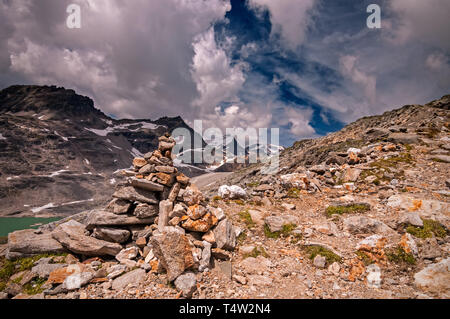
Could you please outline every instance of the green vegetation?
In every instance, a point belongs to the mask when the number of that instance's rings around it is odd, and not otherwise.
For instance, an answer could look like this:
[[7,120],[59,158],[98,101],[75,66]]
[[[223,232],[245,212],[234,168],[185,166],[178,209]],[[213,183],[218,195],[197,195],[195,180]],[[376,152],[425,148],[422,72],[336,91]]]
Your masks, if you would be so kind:
[[436,128],[431,125],[430,124],[427,128],[423,128],[416,130],[416,133],[420,133],[425,135],[427,137],[431,139],[436,137],[441,131],[437,128]]
[[37,278],[31,282],[25,285],[24,284],[23,290],[26,294],[31,295],[35,295],[43,292],[42,286],[46,281],[45,279],[41,278]]
[[280,237],[280,232],[271,232],[269,227],[266,223],[264,226],[264,233],[267,238],[276,239]]
[[447,235],[447,231],[443,225],[436,221],[427,219],[423,219],[423,227],[419,227],[413,226],[411,225],[407,227],[406,232],[407,232],[414,236],[418,238],[429,238],[433,237],[433,233],[436,237],[443,238]]
[[410,152],[413,148],[413,146],[409,144],[406,144],[404,145],[407,151]]
[[255,224],[251,217],[250,212],[249,214],[248,210],[244,210],[240,212],[238,214],[241,220],[245,223],[248,228],[251,228],[255,226]]
[[59,256],[68,256],[64,253],[62,254],[45,254],[37,255],[30,257],[22,258],[15,260],[8,260],[4,257],[0,257],[0,291],[4,290],[8,282],[10,277],[17,273],[27,270],[30,270],[34,265],[34,263],[42,258],[54,257]]
[[386,252],[387,257],[390,262],[399,263],[407,263],[413,265],[417,262],[416,261],[412,253],[406,253],[402,247],[398,246],[398,247],[392,249]]
[[342,215],[342,214],[353,213],[362,213],[370,210],[370,205],[362,203],[360,204],[354,204],[338,206],[330,206],[326,208],[325,214],[329,217],[330,217],[335,214]]
[[287,193],[287,197],[290,198],[299,198],[300,196],[300,190],[297,188],[290,188]]
[[244,206],[245,204],[243,200],[237,199],[239,200],[234,200],[234,204],[235,203],[239,205]]
[[341,262],[341,257],[334,253],[332,251],[321,246],[306,246],[305,249],[306,253],[309,255],[309,259],[314,260],[314,258],[318,255],[325,257],[328,265],[333,263],[336,262]]
[[366,254],[362,251],[359,250],[355,252],[355,253],[358,257],[363,263],[366,267],[367,266],[373,263],[373,260]]
[[298,226],[294,224],[289,224],[283,225],[282,229],[281,231],[271,232],[269,227],[266,223],[264,226],[264,233],[267,238],[276,239],[280,238],[280,236],[285,237],[287,237],[291,235],[293,230]]
[[216,202],[221,200],[223,199],[219,196],[214,196],[212,199],[212,201]]
[[246,231],[244,231],[237,237],[237,241],[239,245],[242,245],[246,238],[247,238],[247,234]]
[[244,254],[243,259],[250,257],[256,258],[261,255],[262,256],[268,258],[269,256],[263,247],[255,247],[252,252],[248,254]]
[[414,160],[412,156],[409,152],[412,148],[410,145],[405,145],[407,152],[402,153],[397,156],[385,159],[383,158],[376,161],[370,164],[371,169],[363,170],[360,176],[360,179],[363,180],[370,176],[375,176],[376,178],[372,183],[378,186],[382,181],[389,182],[392,178],[385,176],[385,173],[393,174],[395,179],[401,179],[404,175],[404,171],[398,169],[400,163],[408,164],[413,166],[415,165]]
[[412,156],[409,152],[405,152],[396,156],[385,159],[383,158],[376,161],[370,164],[371,167],[377,168],[381,169],[382,168],[389,170],[389,168],[394,168],[398,167],[398,164],[403,163],[410,164],[414,164],[414,161]]
[[447,162],[441,159],[437,158],[431,158],[432,161],[440,163],[447,163]]
[[261,184],[260,183],[259,181],[254,181],[256,182],[247,183],[247,186],[250,187],[257,187]]
[[303,235],[301,234],[292,234],[291,243],[292,244],[296,244],[301,240],[303,239]]

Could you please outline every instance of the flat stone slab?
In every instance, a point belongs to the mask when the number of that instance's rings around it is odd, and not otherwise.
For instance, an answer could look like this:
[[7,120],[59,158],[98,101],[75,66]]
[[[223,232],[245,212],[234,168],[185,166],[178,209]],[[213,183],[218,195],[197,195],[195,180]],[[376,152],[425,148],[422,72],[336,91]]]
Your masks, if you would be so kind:
[[138,269],[131,271],[115,279],[112,284],[112,289],[115,290],[121,290],[125,288],[130,284],[138,284],[144,282],[146,278],[146,271],[142,269]]
[[157,199],[155,194],[151,191],[150,191],[143,189],[136,188],[132,186],[127,186],[121,188],[114,193],[112,197],[130,201],[132,202],[135,201],[146,203],[149,204],[158,204],[159,202]]
[[67,252],[65,248],[56,240],[52,237],[51,232],[39,234],[35,234],[36,230],[30,229],[22,230],[10,233],[8,236],[8,252],[6,256],[8,259],[12,259],[24,257],[39,254],[54,253],[58,253]]
[[101,240],[85,235],[85,226],[75,221],[70,221],[57,227],[52,233],[52,237],[67,249],[75,253],[88,256],[117,255],[122,249],[122,245]]
[[95,210],[90,212],[88,218],[87,216],[86,223],[87,229],[92,229],[98,226],[118,226],[141,225],[148,225],[153,223],[156,217],[146,218],[139,218],[135,216],[123,215],[116,215],[116,214],[101,210]]
[[129,182],[129,184],[137,188],[143,189],[148,191],[152,191],[161,192],[164,190],[164,186],[160,184],[150,181],[143,179],[134,178],[130,178],[128,182]]

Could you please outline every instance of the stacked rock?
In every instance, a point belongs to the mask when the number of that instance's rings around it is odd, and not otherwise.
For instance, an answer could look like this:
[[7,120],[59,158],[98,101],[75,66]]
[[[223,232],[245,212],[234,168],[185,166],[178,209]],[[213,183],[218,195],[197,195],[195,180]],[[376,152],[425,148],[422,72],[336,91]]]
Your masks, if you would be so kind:
[[[159,138],[159,149],[133,160],[133,170],[127,170],[122,173],[127,176],[126,181],[117,185],[112,200],[105,209],[93,210],[81,216],[72,216],[71,220],[60,223],[55,227],[40,234],[32,233],[35,238],[28,248],[19,243],[19,232],[10,234],[9,252],[12,257],[41,253],[44,248],[46,253],[53,249],[59,252],[64,250],[83,256],[113,256],[124,267],[130,270],[136,267],[140,267],[147,271],[159,272],[166,269],[169,281],[175,281],[175,286],[186,287],[186,282],[192,282],[193,273],[207,270],[210,266],[213,257],[220,259],[229,259],[236,244],[236,231],[221,209],[209,206],[201,193],[194,185],[190,185],[190,179],[173,167],[172,150],[176,142],[168,133]],[[37,236],[51,242],[51,248],[44,246],[40,249]],[[187,297],[195,287],[187,285],[191,288],[180,288]]]
[[[87,219],[87,229],[98,239],[120,243],[129,242],[128,248],[120,252],[116,259],[131,267],[135,266],[134,257],[141,255],[143,259],[142,267],[158,267],[166,270],[169,281],[174,281],[187,270],[204,271],[210,267],[211,258],[228,259],[230,255],[229,251],[234,249],[236,244],[236,234],[232,224],[221,209],[212,207],[207,204],[201,192],[194,186],[190,184],[190,179],[173,167],[172,152],[176,141],[168,134],[159,138],[158,149],[132,161],[134,169],[123,172],[129,179],[118,187],[105,211],[92,211]],[[133,258],[124,258],[128,250]],[[127,236],[122,231],[132,232]],[[141,254],[135,253],[137,247]],[[122,226],[128,226],[125,230]]]

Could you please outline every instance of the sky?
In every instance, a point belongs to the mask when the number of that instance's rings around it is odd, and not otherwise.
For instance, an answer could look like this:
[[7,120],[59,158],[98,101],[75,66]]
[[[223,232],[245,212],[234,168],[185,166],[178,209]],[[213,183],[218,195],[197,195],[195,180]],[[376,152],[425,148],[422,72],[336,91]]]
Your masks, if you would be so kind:
[[[0,0],[0,89],[16,84],[56,85],[74,89],[77,93],[91,97],[98,109],[115,118],[157,118],[165,116],[182,116],[190,126],[194,120],[203,120],[203,127],[217,127],[223,130],[235,127],[280,128],[280,143],[286,147],[298,140],[326,135],[363,116],[379,114],[408,104],[423,104],[450,93],[450,0],[354,0],[241,0],[22,0]],[[73,3],[81,6],[81,29],[69,29],[66,24],[68,6]],[[367,5],[377,3],[381,9],[381,29],[367,28]]]

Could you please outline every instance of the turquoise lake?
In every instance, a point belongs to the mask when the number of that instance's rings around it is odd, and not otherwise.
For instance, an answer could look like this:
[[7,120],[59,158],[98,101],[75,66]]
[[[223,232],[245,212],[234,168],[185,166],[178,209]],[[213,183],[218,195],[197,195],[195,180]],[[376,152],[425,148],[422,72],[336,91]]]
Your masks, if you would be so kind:
[[58,220],[61,218],[44,218],[24,217],[16,218],[8,217],[0,218],[0,237],[6,236],[11,232],[18,230],[28,229],[32,228],[35,229],[41,226],[41,225],[50,223]]

